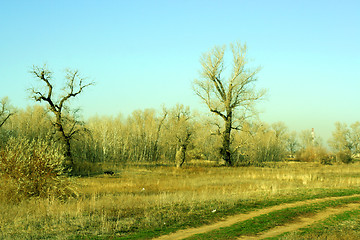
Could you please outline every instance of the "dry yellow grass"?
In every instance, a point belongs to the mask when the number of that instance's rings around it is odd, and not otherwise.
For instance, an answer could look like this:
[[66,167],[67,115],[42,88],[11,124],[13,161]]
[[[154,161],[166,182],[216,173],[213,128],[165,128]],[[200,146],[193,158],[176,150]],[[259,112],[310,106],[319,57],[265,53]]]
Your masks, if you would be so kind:
[[283,196],[309,191],[317,192],[323,189],[342,189],[360,187],[360,164],[328,166],[322,166],[315,164],[289,163],[279,165],[275,168],[249,168],[191,167],[180,169],[169,167],[147,168],[132,168],[120,169],[115,176],[102,176],[77,179],[77,186],[80,193],[80,198],[66,201],[35,199],[17,204],[0,203],[0,238],[9,239],[17,238],[42,237],[64,239],[77,234],[86,235],[120,235],[141,228],[157,228],[176,221],[183,221],[195,211],[219,211],[223,208],[233,205],[240,201],[252,200]]

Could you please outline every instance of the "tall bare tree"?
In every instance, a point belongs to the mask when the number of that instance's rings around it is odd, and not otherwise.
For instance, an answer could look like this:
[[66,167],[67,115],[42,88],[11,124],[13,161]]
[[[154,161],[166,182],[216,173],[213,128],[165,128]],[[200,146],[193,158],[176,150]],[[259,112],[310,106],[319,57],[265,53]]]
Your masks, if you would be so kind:
[[200,62],[202,66],[201,73],[201,79],[194,81],[194,91],[203,101],[207,106],[211,112],[222,118],[224,124],[223,129],[220,133],[222,137],[222,146],[220,150],[220,154],[227,165],[232,166],[233,164],[231,157],[231,131],[235,129],[240,131],[244,119],[248,114],[252,112],[254,103],[265,95],[265,91],[256,91],[254,84],[257,80],[257,74],[261,68],[252,69],[248,68],[248,62],[246,54],[247,50],[246,44],[243,45],[238,42],[234,44],[230,44],[230,49],[232,53],[232,68],[229,72],[229,78],[223,77],[226,73],[224,53],[227,49],[226,44],[222,47],[216,46],[210,51],[203,54]]
[[78,127],[80,121],[76,121],[73,117],[69,116],[69,111],[66,111],[66,105],[70,99],[74,98],[84,91],[84,89],[94,84],[93,82],[85,83],[85,78],[81,77],[78,70],[66,70],[66,84],[63,89],[63,93],[57,97],[54,93],[53,74],[45,65],[41,67],[37,66],[33,66],[32,70],[30,71],[33,76],[45,84],[45,90],[42,91],[34,88],[31,89],[32,98],[36,101],[41,102],[43,101],[47,103],[49,109],[55,116],[54,126],[60,137],[65,145],[65,163],[66,167],[71,168],[75,165],[73,159],[71,152],[71,141],[77,133],[79,133],[82,129]]

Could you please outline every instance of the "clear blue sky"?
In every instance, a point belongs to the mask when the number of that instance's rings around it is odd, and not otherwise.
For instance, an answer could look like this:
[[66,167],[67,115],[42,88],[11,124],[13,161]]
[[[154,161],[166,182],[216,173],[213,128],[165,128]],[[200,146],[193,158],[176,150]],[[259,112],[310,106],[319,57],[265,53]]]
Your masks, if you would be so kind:
[[200,68],[199,59],[202,53],[217,45],[227,44],[236,41],[246,42],[252,63],[264,67],[259,75],[258,88],[268,88],[267,100],[257,106],[262,112],[260,119],[268,123],[283,121],[293,130],[299,131],[313,128],[326,141],[334,127],[334,121],[350,123],[360,120],[360,1],[249,1],[192,0],[184,1],[79,1],[16,1],[0,0],[0,98],[7,95],[14,106],[23,107],[33,104],[26,89],[37,84],[28,72],[32,65],[42,65],[46,63],[55,73],[60,87],[64,68],[75,68],[96,82],[96,86],[88,89],[74,104],[82,107],[84,116],[128,114],[137,109],[153,108],[160,109],[161,104],[172,106],[180,102],[194,109],[203,109],[200,100],[193,94],[191,83],[198,75]]

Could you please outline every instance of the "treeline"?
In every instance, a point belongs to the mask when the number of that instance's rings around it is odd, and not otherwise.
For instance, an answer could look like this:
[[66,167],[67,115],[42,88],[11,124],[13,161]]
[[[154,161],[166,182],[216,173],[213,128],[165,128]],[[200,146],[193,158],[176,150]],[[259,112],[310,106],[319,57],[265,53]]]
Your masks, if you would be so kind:
[[[190,108],[182,105],[177,106],[159,111],[148,109],[134,111],[130,116],[124,117],[120,115],[116,117],[92,117],[84,122],[78,121],[84,130],[71,140],[71,150],[75,163],[104,163],[120,165],[143,163],[172,164],[180,167],[187,161],[203,160],[216,162],[220,161],[221,135],[219,131],[222,127],[220,122],[216,122],[215,118],[191,112]],[[313,156],[309,156],[305,159],[306,152],[318,151],[312,155],[326,154],[326,150],[322,146],[321,139],[312,137],[311,130],[305,130],[299,133],[289,131],[285,124],[281,122],[275,123],[270,125],[259,121],[255,121],[251,123],[245,123],[241,130],[232,132],[231,151],[235,165],[258,165],[265,162],[281,161],[288,158],[298,158],[298,160],[311,161]],[[12,138],[25,138],[29,140],[45,140],[50,143],[55,142],[62,145],[54,128],[54,118],[46,109],[39,105],[35,105],[25,109],[15,110],[16,114],[12,115],[0,129],[1,141],[1,146],[5,146],[7,141]],[[353,124],[350,129],[346,125],[337,123],[334,135],[330,142],[335,152],[347,152],[353,155],[358,154],[360,146],[359,142],[360,128],[360,123]]]

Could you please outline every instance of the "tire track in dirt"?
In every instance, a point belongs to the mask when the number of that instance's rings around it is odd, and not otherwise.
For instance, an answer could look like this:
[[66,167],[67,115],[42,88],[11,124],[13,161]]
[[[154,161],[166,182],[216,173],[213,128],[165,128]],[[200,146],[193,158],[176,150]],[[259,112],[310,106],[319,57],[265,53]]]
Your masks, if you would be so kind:
[[302,217],[300,218],[295,222],[281,226],[278,226],[268,231],[264,232],[259,235],[255,236],[243,236],[237,239],[241,240],[245,239],[252,240],[265,239],[263,238],[275,237],[281,234],[288,232],[290,232],[309,226],[318,221],[324,220],[332,215],[336,215],[346,211],[352,210],[360,207],[360,203],[353,203],[337,208],[329,208],[325,210],[318,213],[311,217]]
[[[360,197],[360,194],[355,194],[355,195],[336,197],[331,197],[301,201],[290,203],[282,204],[266,208],[261,209],[244,214],[234,215],[223,220],[212,224],[203,226],[196,228],[183,229],[168,235],[164,235],[154,239],[159,240],[178,240],[183,239],[189,237],[193,235],[207,232],[224,227],[227,227],[239,222],[240,222],[265,214],[278,210],[288,208],[295,207],[307,204],[317,203],[324,202],[330,200],[334,200],[347,198],[354,197]],[[248,236],[244,239],[249,239],[250,237]],[[253,238],[256,239],[258,238]]]

